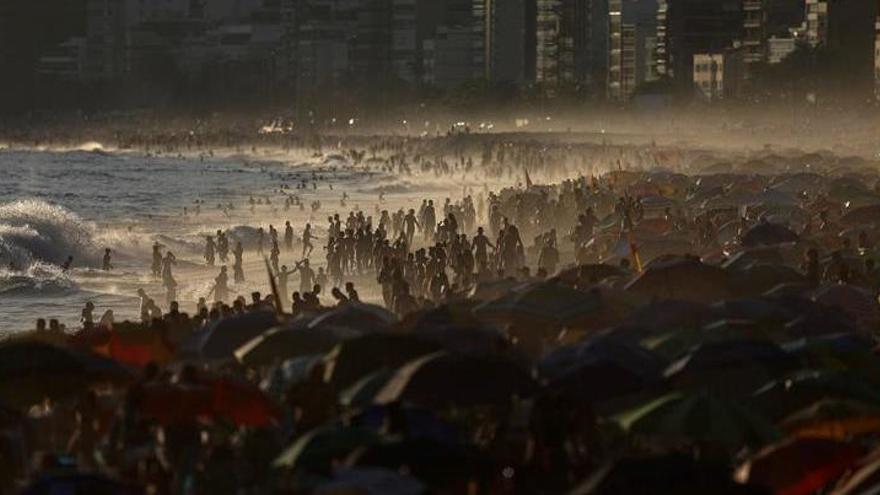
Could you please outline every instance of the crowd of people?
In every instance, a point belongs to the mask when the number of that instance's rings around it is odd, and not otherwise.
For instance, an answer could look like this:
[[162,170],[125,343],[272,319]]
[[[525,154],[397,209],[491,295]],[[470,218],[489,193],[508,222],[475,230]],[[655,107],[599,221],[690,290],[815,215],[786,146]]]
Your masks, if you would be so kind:
[[[347,156],[381,153],[392,170],[455,177],[478,170],[487,181],[513,175],[514,185],[497,190],[465,186],[460,196],[385,208],[328,215],[326,225],[267,225],[249,249],[222,229],[204,239],[204,269],[218,271],[210,290],[189,315],[178,304],[175,255],[158,243],[153,246],[152,274],[166,290],[165,311],[144,291],[139,291],[141,322],[116,322],[110,310],[95,322],[93,304],[82,310],[82,330],[67,332],[44,322],[0,346],[0,448],[0,489],[80,486],[83,493],[598,493],[799,493],[857,494],[875,491],[880,434],[880,363],[874,353],[880,322],[880,270],[875,263],[880,235],[880,177],[874,163],[826,156],[778,156],[756,163],[704,163],[685,174],[656,167],[659,151],[642,150],[616,158],[617,168],[603,173],[582,161],[613,155],[600,146],[574,153],[570,147],[490,142],[472,156],[459,149],[448,159],[391,140]],[[247,257],[266,261],[267,289],[245,296],[237,293]],[[548,177],[555,159],[587,171],[552,184],[533,184],[530,175]],[[376,292],[375,305],[364,302],[358,290]],[[296,205],[287,194],[280,204]]]

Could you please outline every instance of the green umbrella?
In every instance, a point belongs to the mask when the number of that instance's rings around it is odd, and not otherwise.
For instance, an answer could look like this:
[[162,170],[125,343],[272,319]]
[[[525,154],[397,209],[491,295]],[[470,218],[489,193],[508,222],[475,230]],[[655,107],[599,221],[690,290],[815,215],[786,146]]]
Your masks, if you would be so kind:
[[300,437],[289,447],[283,451],[273,464],[275,468],[293,471],[298,470],[321,471],[329,470],[335,461],[344,459],[357,449],[378,443],[380,437],[369,429],[336,427],[332,426],[313,430]]
[[774,426],[758,415],[737,404],[704,391],[691,394],[674,393],[664,396],[636,409],[618,416],[617,420],[626,430],[635,435],[691,444],[720,446],[732,452],[744,446],[758,447],[780,439],[780,434]]
[[767,418],[776,421],[819,401],[830,398],[854,400],[873,405],[880,405],[880,391],[858,375],[852,373],[829,370],[807,370],[793,373],[768,383],[756,391],[749,400],[749,404]]

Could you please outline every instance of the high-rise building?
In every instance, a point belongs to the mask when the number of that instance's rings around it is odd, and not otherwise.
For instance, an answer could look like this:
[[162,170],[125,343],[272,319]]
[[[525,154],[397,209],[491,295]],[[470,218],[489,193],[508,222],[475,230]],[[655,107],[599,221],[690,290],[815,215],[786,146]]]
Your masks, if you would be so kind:
[[351,61],[356,79],[360,81],[388,84],[394,82],[415,82],[417,70],[417,41],[416,0],[358,0],[356,10],[356,24],[354,42],[354,53]]
[[533,80],[535,67],[529,60],[535,58],[536,42],[536,24],[529,16],[536,15],[535,0],[441,0],[445,5],[441,23],[437,24],[433,38],[424,38],[423,42],[426,71],[425,80],[431,84],[447,87],[466,76],[473,75],[472,80],[481,80],[488,83],[521,86]]
[[638,86],[646,82],[654,81],[658,78],[657,61],[657,31],[658,3],[653,0],[610,0],[608,16],[609,38],[607,97],[614,101],[624,101],[632,97]]
[[828,0],[807,0],[805,5],[806,11],[805,19],[806,27],[806,39],[810,46],[815,47],[826,44],[828,40],[828,16],[829,4]]
[[742,44],[745,50],[744,61],[747,67],[751,67],[757,64],[764,63],[767,59],[767,14],[765,8],[765,0],[743,0],[743,37]]
[[582,89],[591,87],[594,81],[594,55],[593,8],[594,0],[538,0],[536,16],[536,81],[551,94],[562,88]]
[[130,72],[128,35],[127,2],[123,0],[87,0],[87,29],[86,36],[87,50],[85,64],[85,71],[86,77],[94,79],[107,80],[121,79]]
[[743,40],[745,27],[744,17],[743,0],[660,0],[657,13],[658,27],[657,51],[658,57],[657,65],[659,73],[672,78],[681,85],[691,84],[693,71],[693,55],[699,53],[716,53],[732,47],[735,43]]
[[874,55],[874,89],[876,99],[880,101],[880,16],[879,14],[875,22],[875,32]]

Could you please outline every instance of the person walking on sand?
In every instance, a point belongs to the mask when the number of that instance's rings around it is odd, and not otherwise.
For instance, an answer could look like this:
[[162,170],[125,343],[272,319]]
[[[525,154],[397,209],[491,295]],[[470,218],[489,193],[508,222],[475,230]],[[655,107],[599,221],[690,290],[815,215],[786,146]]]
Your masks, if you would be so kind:
[[314,247],[311,241],[314,239],[320,239],[317,237],[312,235],[311,230],[311,226],[309,222],[305,226],[302,237],[303,246],[302,257],[307,258],[313,252]]

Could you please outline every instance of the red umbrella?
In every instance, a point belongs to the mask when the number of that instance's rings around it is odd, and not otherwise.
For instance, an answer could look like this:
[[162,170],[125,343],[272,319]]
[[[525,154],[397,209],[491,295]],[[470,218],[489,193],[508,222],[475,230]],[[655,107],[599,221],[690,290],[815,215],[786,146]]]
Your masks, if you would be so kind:
[[204,380],[194,384],[152,384],[143,388],[139,401],[140,411],[163,424],[170,424],[194,422],[200,419],[220,419],[230,421],[237,425],[255,426],[259,427],[268,426],[277,422],[281,415],[281,409],[259,389],[249,384],[221,378]]
[[739,468],[736,474],[737,481],[765,487],[777,495],[810,495],[823,488],[846,472],[851,466],[863,456],[864,452],[861,448],[852,444],[823,439],[809,438],[793,438],[768,447],[757,454]]

